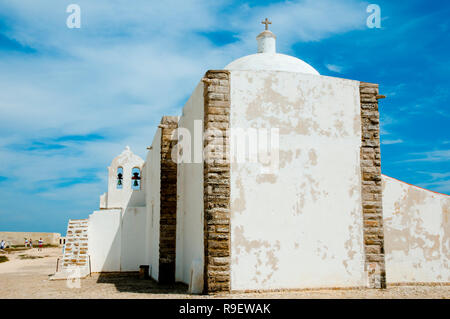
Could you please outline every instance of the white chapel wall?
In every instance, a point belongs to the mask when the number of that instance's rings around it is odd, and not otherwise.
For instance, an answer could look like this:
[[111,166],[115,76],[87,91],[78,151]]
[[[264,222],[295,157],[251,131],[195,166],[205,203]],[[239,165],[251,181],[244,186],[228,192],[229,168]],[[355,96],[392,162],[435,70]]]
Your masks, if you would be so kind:
[[146,244],[146,226],[147,214],[146,207],[142,206],[143,207],[127,207],[122,217],[121,231],[122,235],[121,246],[121,261],[120,266],[122,272],[131,271],[138,271],[140,265],[146,264],[145,254]]
[[433,192],[402,182],[390,177],[383,175],[383,210],[387,283],[411,283],[418,282],[429,283],[450,282],[450,196]]
[[160,210],[160,175],[161,155],[160,151],[161,147],[161,130],[159,127],[155,134],[151,147],[147,155],[144,176],[145,174],[146,210],[146,239],[145,237],[146,246],[144,254],[145,256],[146,264],[150,266],[150,276],[157,281],[159,270],[159,238],[160,230],[159,226]]
[[145,164],[141,165],[141,174],[140,189],[133,189],[127,206],[123,211],[121,225],[122,238],[121,243],[121,271],[138,271],[140,265],[146,264],[145,252],[146,246],[146,228],[147,214],[145,197],[146,183]]
[[106,210],[95,211],[89,216],[88,229],[88,251],[91,261],[91,272],[116,272],[120,271],[121,239],[121,209],[104,209]]
[[231,128],[279,128],[279,172],[275,175],[261,174],[259,165],[250,163],[231,165],[231,290],[365,286],[360,166],[361,129],[359,95],[359,82],[335,78],[297,73],[269,71],[231,71]]
[[[201,163],[182,163],[178,165],[177,172],[177,200],[176,255],[176,280],[188,284],[190,283],[191,271],[191,266],[198,267],[193,271],[203,273],[203,261],[204,257],[203,234],[204,223],[203,216],[203,163],[200,158]],[[196,132],[194,128],[194,121],[199,120],[203,123],[204,113],[203,86],[203,82],[200,82],[183,108],[183,114],[180,119],[178,124],[179,128],[185,128],[189,130],[191,135],[191,145],[194,146],[194,140],[197,139],[201,151],[203,146],[202,137],[202,126],[198,127]],[[193,146],[190,159],[194,161]]]

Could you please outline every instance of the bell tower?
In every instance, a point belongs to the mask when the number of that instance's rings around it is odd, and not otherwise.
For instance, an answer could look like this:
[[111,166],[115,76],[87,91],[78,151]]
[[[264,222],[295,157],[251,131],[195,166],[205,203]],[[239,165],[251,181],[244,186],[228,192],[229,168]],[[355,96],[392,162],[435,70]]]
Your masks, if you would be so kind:
[[142,173],[142,169],[144,162],[140,157],[132,152],[128,145],[122,152],[122,153],[113,159],[110,166],[108,168],[108,192],[100,196],[100,209],[123,208],[127,207],[133,192],[143,192]]

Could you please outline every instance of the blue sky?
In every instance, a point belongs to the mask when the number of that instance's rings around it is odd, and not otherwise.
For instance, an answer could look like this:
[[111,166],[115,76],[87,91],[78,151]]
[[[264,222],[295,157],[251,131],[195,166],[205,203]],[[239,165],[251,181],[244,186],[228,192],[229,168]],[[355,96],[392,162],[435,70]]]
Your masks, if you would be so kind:
[[[304,59],[322,74],[376,83],[380,83],[380,93],[388,97],[380,102],[382,135],[382,170],[384,174],[439,192],[450,194],[450,46],[449,27],[450,4],[444,1],[375,1],[381,7],[382,29],[368,29],[366,23],[368,2],[355,0],[257,1],[177,1],[39,0],[1,0],[0,8],[0,230],[65,232],[68,218],[84,218],[98,207],[99,195],[106,191],[106,168],[114,157],[128,145],[143,158],[162,115],[179,114],[182,106],[206,70],[222,68],[232,60],[256,51],[255,37],[264,28],[259,22],[268,16],[273,22],[270,28],[277,36],[277,51]],[[71,2],[81,6],[81,29],[67,29],[66,24],[66,8]]]

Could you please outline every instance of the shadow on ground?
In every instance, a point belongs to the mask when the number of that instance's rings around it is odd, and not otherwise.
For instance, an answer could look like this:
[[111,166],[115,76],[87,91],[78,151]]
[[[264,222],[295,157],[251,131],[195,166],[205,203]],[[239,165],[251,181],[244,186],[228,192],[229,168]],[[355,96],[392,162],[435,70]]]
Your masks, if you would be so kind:
[[139,279],[139,273],[100,273],[96,283],[103,283],[114,284],[116,288],[119,292],[143,293],[162,294],[187,294],[188,286],[182,283],[168,284],[158,284],[155,280],[151,279]]

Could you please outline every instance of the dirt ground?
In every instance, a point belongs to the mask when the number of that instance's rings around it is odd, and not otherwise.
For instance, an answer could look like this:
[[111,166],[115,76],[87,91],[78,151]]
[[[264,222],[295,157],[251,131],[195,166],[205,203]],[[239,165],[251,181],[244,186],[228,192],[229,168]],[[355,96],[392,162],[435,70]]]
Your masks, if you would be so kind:
[[61,248],[45,248],[40,253],[34,248],[29,250],[12,252],[7,254],[9,261],[0,264],[0,295],[4,298],[118,298],[122,299],[129,298],[206,298],[440,298],[450,299],[450,286],[411,286],[389,287],[385,290],[367,289],[359,289],[337,290],[326,289],[256,293],[235,293],[227,295],[210,296],[188,295],[186,285],[178,284],[167,286],[161,286],[150,280],[140,280],[136,274],[94,274],[90,277],[80,280],[78,289],[76,282],[68,282],[65,280],[51,281],[47,278],[55,272],[57,258],[61,253]]

